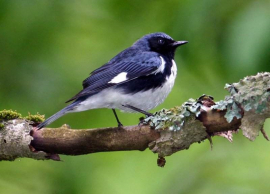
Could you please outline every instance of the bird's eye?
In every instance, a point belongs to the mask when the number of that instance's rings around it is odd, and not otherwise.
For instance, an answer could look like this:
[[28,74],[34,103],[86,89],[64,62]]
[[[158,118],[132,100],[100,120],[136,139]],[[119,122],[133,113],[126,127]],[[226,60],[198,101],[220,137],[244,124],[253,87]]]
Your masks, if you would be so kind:
[[158,44],[163,45],[165,42],[163,39],[158,39]]

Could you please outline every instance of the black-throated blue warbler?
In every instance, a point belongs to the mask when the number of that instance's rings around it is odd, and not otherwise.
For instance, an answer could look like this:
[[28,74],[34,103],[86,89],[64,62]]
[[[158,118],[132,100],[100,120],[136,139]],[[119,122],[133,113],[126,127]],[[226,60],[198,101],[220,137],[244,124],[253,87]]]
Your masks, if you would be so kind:
[[68,113],[84,111],[91,109],[104,108],[108,108],[112,109],[118,123],[118,127],[122,125],[119,120],[114,109],[119,109],[128,112],[141,112],[147,115],[151,115],[147,111],[154,108],[163,102],[170,92],[174,84],[177,72],[177,67],[174,60],[174,56],[176,48],[188,42],[186,41],[176,41],[166,34],[160,32],[146,35],[139,39],[130,47],[121,52],[109,61],[108,63],[93,71],[88,78],[83,81],[83,89],[76,95],[66,102],[74,101],[73,102],[37,126],[38,129],[43,128],[62,116]]

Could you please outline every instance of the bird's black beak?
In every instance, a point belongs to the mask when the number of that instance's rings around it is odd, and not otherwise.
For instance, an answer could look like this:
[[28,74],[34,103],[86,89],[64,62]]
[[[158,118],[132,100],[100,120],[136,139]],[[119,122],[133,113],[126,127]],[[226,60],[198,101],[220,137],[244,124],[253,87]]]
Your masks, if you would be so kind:
[[176,41],[172,43],[171,44],[172,47],[177,47],[185,44],[189,42],[187,41]]

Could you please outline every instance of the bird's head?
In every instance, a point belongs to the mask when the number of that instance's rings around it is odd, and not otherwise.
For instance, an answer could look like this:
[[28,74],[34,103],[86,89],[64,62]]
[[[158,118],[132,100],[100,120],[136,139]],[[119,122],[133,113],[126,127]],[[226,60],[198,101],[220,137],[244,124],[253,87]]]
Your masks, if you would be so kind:
[[161,54],[168,55],[172,57],[174,57],[174,53],[177,47],[183,45],[187,43],[187,41],[177,41],[173,40],[170,36],[164,33],[158,32],[160,33],[154,33],[143,36],[143,37],[134,43],[134,46],[136,46],[140,49],[144,51],[152,51],[157,52]]

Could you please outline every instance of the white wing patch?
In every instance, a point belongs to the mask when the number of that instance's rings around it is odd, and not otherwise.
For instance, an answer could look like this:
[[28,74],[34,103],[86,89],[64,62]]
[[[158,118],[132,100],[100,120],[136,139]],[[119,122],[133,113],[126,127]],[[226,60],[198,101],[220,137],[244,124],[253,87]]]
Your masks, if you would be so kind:
[[116,76],[110,81],[107,83],[119,83],[127,80],[127,72],[124,72],[120,73]]
[[163,58],[163,57],[160,56],[161,61],[161,65],[159,67],[154,73],[156,74],[160,72],[163,73],[164,71],[166,62],[165,61]]

